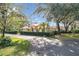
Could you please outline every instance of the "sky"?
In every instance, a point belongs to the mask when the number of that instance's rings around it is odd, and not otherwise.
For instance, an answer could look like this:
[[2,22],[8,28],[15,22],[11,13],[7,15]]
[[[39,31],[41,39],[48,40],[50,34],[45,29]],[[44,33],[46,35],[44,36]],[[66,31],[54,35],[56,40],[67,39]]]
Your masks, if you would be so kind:
[[[33,14],[33,13],[35,10],[37,6],[37,4],[35,3],[18,3],[15,5],[19,5],[21,8],[22,9],[21,12],[26,15],[29,19],[30,22],[33,23],[39,23],[37,24],[44,22],[46,22],[46,19],[40,16],[36,15]],[[54,22],[50,22],[49,25],[52,26],[56,26],[56,23]]]

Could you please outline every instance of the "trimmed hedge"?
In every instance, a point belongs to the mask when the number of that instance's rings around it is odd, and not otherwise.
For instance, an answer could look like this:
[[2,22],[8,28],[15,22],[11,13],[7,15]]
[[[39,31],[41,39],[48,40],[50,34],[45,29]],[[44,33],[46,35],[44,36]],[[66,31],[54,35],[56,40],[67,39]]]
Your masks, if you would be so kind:
[[[21,31],[20,34],[22,35],[26,35],[39,36],[49,36],[47,37],[58,34],[58,32],[57,31],[49,32],[29,32]],[[17,31],[12,31],[14,32],[6,32],[4,33],[13,34],[17,34]],[[73,33],[72,31],[64,32],[66,31],[60,31],[60,33]],[[79,33],[79,31],[74,31],[74,33],[75,33]]]
[[[22,35],[26,35],[39,36],[50,36],[58,34],[57,33],[57,31],[49,32],[25,32],[23,31],[19,33]],[[15,32],[6,32],[4,33],[13,34],[17,34],[17,31],[13,31]]]
[[[19,33],[22,35],[26,35],[39,36],[50,36],[58,34],[58,32],[57,31],[49,32],[27,32],[23,31]],[[6,32],[4,33],[13,34],[17,34],[17,31],[12,31],[14,32]],[[61,33],[73,33],[71,31],[65,32],[66,31],[61,31]]]
[[17,34],[17,31],[14,31],[10,32],[6,32],[4,33],[13,34]]
[[52,33],[48,32],[21,32],[19,33],[23,35],[27,35],[38,36],[51,36],[55,34],[56,33],[50,32]]

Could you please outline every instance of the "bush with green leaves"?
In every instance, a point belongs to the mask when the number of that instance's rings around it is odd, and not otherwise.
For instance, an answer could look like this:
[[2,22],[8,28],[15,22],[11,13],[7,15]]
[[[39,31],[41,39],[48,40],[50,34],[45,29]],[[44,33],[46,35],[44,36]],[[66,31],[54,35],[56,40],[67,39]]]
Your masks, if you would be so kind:
[[11,38],[9,37],[3,37],[5,38],[0,38],[0,47],[4,47],[11,46],[12,45]]
[[74,33],[79,33],[79,29],[75,29],[77,30],[73,30]]

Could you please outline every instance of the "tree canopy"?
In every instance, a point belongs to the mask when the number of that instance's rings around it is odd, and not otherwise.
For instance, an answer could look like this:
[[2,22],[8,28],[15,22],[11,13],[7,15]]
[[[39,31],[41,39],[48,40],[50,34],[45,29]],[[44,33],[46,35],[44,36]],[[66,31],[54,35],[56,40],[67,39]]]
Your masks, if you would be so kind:
[[[25,22],[26,24],[26,19],[27,19],[25,15],[19,12],[18,13],[19,9],[20,8],[16,7],[17,9],[14,9],[15,7],[12,7],[12,3],[11,5],[9,4],[4,3],[0,4],[0,29],[3,34],[3,38],[4,36],[5,31],[15,30],[20,31],[21,27],[24,26]],[[17,10],[17,11],[16,12],[16,10]]]
[[[44,17],[49,21],[54,20],[56,23],[57,24],[58,32],[60,32],[60,25],[59,25],[61,21],[62,23],[67,25],[65,28],[66,29],[68,29],[68,27],[72,22],[73,24],[74,19],[75,21],[79,13],[79,4],[69,3],[71,4],[67,3],[55,3],[51,4],[53,3],[48,4],[50,3],[46,4],[45,3],[43,4],[38,4],[38,5],[34,13],[35,14],[40,14],[38,15],[44,14],[43,17]],[[65,22],[66,23],[64,23],[64,22]]]

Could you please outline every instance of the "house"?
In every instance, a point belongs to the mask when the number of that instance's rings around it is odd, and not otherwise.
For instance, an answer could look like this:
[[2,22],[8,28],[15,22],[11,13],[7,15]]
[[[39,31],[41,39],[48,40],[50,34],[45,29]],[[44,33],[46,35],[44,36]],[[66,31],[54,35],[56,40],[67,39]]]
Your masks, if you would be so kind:
[[[49,27],[49,30],[52,31],[57,31],[57,29],[58,31],[57,26],[53,26]],[[65,30],[64,26],[60,26],[61,31],[62,30]]]
[[[24,32],[25,31],[36,32],[44,32],[42,31],[46,32],[49,31],[47,32],[53,31],[57,31],[57,29],[58,31],[57,26],[50,26],[46,28],[46,25],[45,27],[40,24],[30,24],[28,25],[27,25],[22,28]],[[64,26],[60,26],[61,31],[62,30],[66,30],[64,28]]]

